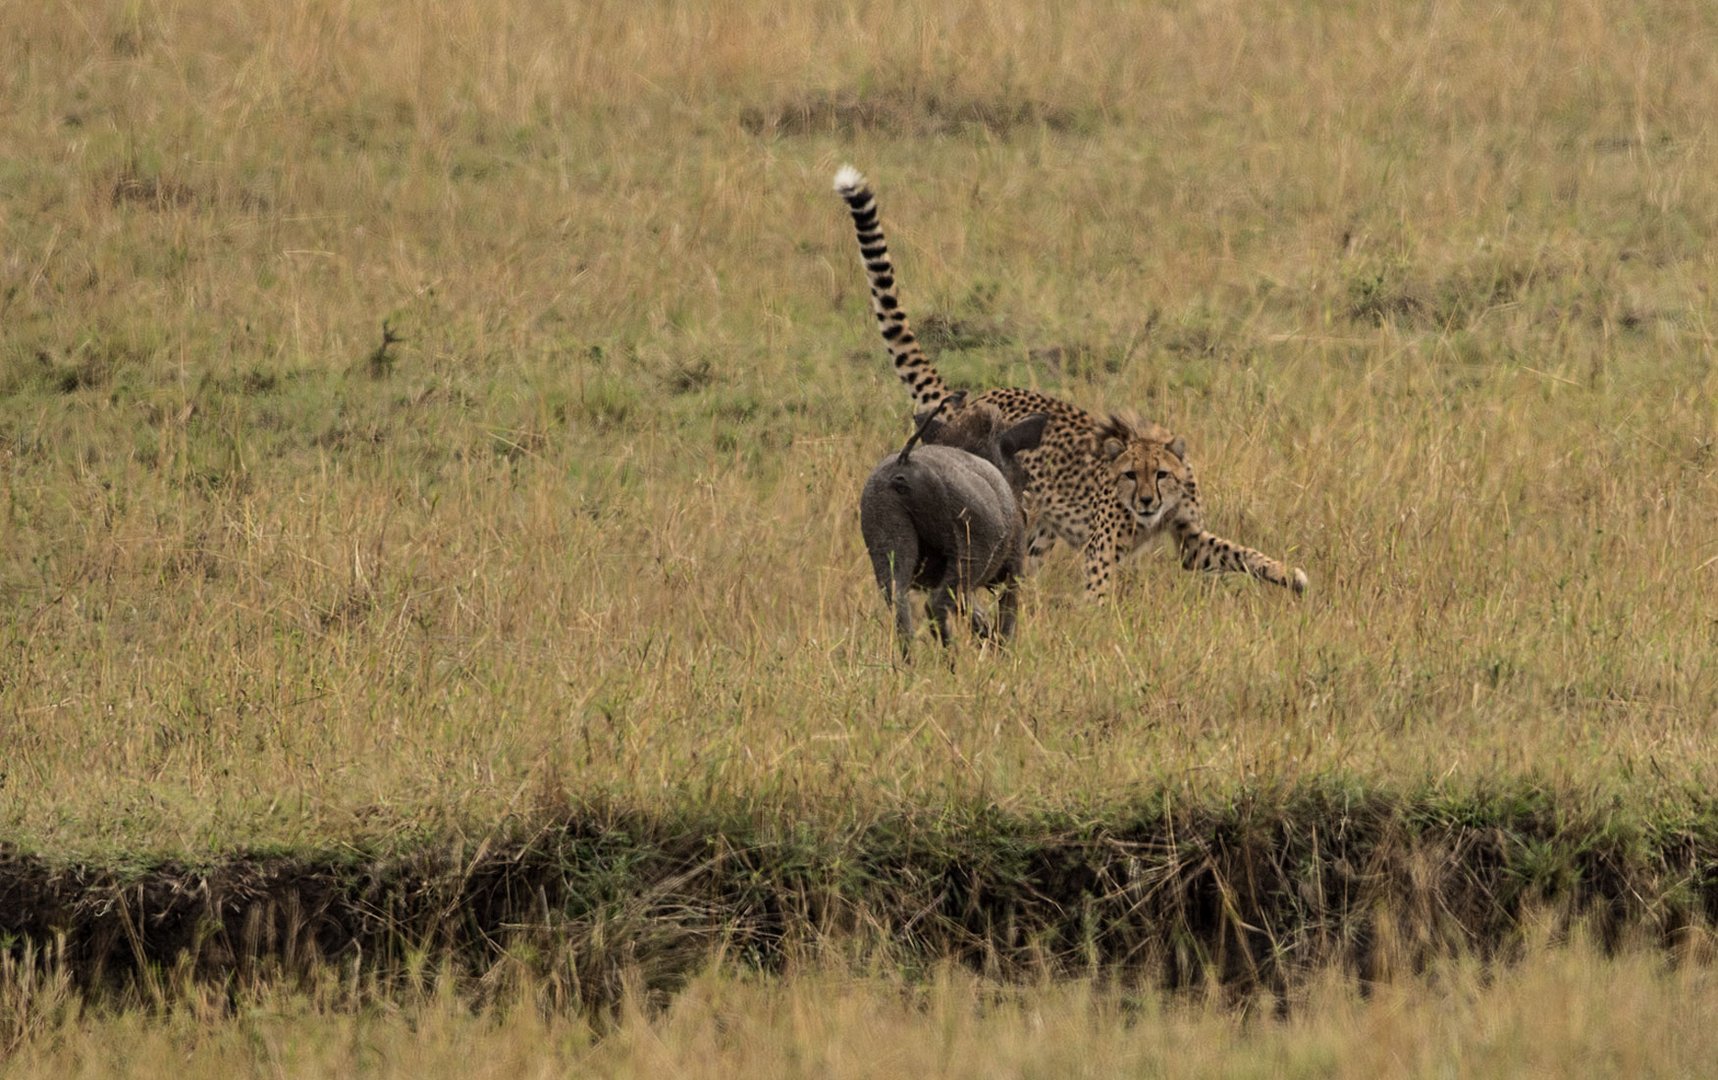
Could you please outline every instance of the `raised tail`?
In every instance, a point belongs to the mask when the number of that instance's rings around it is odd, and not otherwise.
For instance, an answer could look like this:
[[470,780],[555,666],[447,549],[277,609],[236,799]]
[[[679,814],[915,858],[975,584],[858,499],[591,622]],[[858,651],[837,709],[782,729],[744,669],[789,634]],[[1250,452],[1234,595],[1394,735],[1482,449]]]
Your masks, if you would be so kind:
[[915,410],[934,408],[950,394],[949,389],[918,343],[896,292],[895,273],[880,224],[875,196],[864,176],[850,165],[844,165],[835,176],[834,189],[847,202],[855,227],[861,256],[868,278],[874,314],[898,376],[912,395]]
[[927,412],[917,417],[916,427],[897,457],[897,462],[903,465],[907,464],[910,452],[915,445],[930,432],[938,417],[945,407],[952,404],[958,408],[963,402],[966,395],[964,390],[945,397]]

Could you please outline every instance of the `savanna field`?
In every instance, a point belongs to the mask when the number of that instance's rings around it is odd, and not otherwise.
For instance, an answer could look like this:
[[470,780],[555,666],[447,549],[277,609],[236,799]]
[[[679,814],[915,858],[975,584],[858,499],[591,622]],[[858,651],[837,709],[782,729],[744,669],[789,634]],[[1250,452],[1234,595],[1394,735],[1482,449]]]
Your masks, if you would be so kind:
[[[873,3],[108,2],[0,7],[0,1073],[87,1075],[379,1074],[1268,1075],[1697,1071],[1713,1058],[1718,910],[1718,306],[1712,294],[1718,221],[1718,11],[1704,3]],[[1307,570],[1308,594],[1185,572],[1166,543],[1127,563],[1110,603],[1086,601],[1080,560],[1063,545],[1025,586],[1020,632],[1008,650],[925,642],[901,665],[857,527],[860,485],[909,430],[910,404],[877,334],[836,168],[851,161],[873,180],[913,327],[951,384],[1034,387],[1100,413],[1127,408],[1185,436],[1212,529]]]

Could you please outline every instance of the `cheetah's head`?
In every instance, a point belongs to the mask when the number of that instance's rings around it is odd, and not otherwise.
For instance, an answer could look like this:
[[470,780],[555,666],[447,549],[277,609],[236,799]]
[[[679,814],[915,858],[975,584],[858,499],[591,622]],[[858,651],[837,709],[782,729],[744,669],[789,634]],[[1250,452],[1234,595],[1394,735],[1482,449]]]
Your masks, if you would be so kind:
[[1102,455],[1107,462],[1117,498],[1127,510],[1136,526],[1147,531],[1154,531],[1170,517],[1186,497],[1191,486],[1191,473],[1185,459],[1186,449],[1184,440],[1155,424],[1142,424],[1113,414],[1097,435]]

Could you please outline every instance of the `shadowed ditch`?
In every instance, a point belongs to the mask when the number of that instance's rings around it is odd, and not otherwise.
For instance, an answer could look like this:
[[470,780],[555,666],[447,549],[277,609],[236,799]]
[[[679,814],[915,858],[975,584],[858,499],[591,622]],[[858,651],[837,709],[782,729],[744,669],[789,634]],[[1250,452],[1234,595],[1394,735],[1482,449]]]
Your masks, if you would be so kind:
[[899,814],[842,830],[784,825],[777,815],[589,806],[541,823],[532,834],[390,854],[234,855],[204,867],[164,862],[138,869],[57,863],[14,850],[0,851],[0,946],[14,957],[54,955],[84,991],[126,993],[166,972],[199,981],[307,975],[322,966],[359,964],[384,977],[430,957],[471,978],[516,963],[564,988],[567,1004],[596,1009],[615,1002],[626,984],[663,997],[717,954],[766,971],[828,943],[868,943],[907,966],[948,958],[1000,977],[1103,972],[1150,985],[1284,991],[1305,973],[1335,965],[1365,981],[1417,969],[1452,953],[1508,957],[1521,942],[1528,913],[1548,914],[1562,930],[1580,922],[1605,946],[1644,936],[1676,949],[1718,918],[1718,829],[1707,811],[1672,825],[1623,825],[1535,792],[1411,798],[1323,789],[1247,794],[1218,805],[1167,810],[1149,800],[1093,820],[1069,814],[1020,815],[980,808]]

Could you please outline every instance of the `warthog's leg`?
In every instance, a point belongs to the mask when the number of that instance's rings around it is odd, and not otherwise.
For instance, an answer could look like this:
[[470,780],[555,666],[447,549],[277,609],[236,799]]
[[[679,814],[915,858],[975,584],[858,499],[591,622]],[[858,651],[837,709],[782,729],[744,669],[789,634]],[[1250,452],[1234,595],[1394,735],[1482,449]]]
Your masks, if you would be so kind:
[[917,541],[909,536],[888,550],[872,550],[871,555],[876,580],[894,614],[894,628],[898,646],[904,655],[909,653],[914,630],[911,593],[912,577],[917,561]]
[[1012,637],[1016,627],[1019,598],[1018,593],[1019,583],[1016,578],[1010,577],[1003,583],[998,603],[998,635],[1001,640],[1006,641]]
[[950,633],[948,623],[949,611],[965,607],[965,599],[960,592],[956,583],[956,575],[951,571],[940,583],[931,590],[928,606],[928,611],[934,631],[940,643],[946,647],[950,644]]

